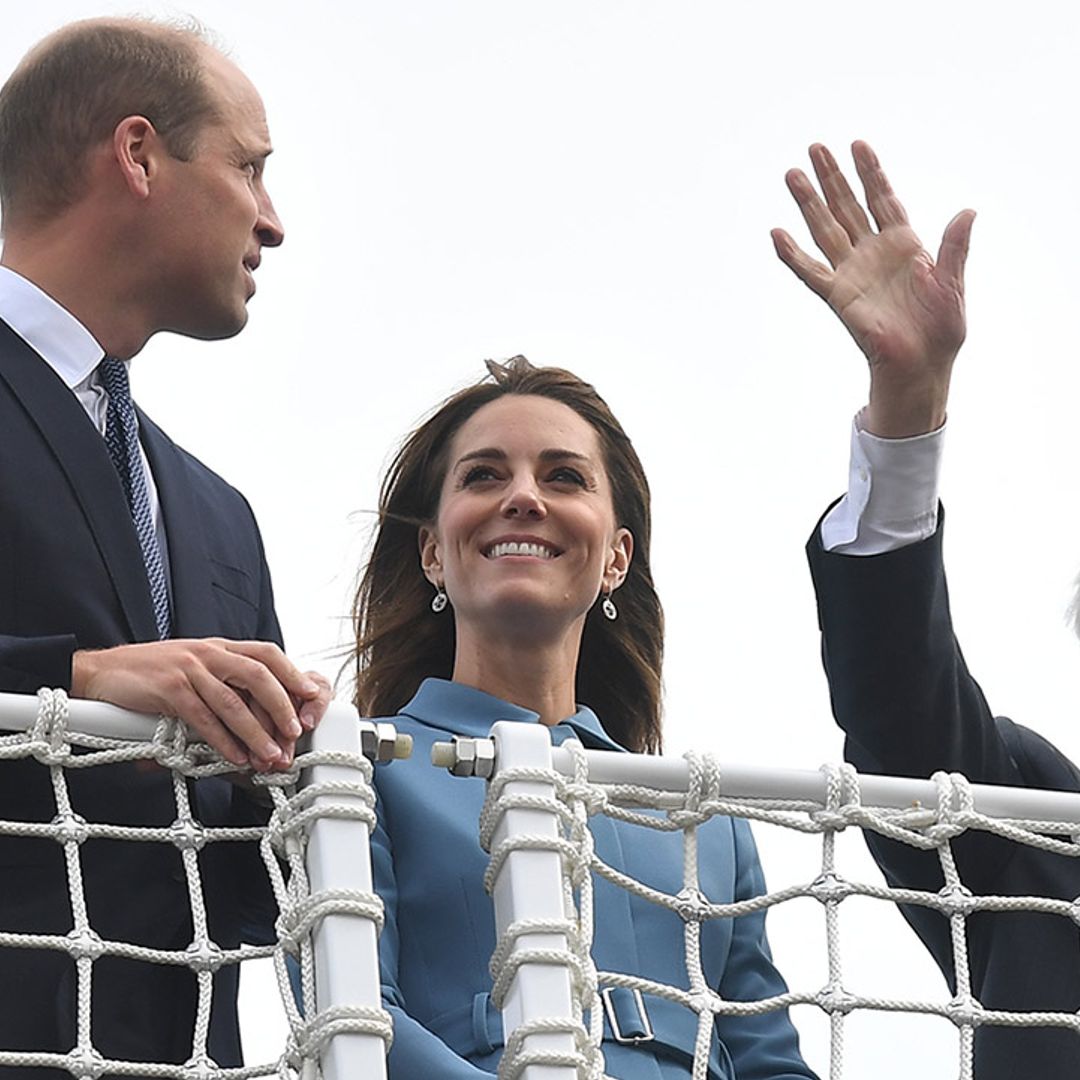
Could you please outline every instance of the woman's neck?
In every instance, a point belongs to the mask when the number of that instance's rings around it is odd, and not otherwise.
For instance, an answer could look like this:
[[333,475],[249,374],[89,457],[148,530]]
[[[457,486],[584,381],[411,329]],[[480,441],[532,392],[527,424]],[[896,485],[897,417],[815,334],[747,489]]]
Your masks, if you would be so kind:
[[581,635],[573,635],[551,644],[525,643],[481,639],[459,631],[452,680],[470,686],[538,713],[542,723],[553,726],[575,713],[575,680]]

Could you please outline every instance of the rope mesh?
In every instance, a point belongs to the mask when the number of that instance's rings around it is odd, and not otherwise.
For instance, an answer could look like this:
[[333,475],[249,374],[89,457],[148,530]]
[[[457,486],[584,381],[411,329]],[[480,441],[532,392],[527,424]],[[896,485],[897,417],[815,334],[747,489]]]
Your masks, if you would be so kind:
[[[500,1007],[518,967],[529,962],[563,966],[571,980],[577,1017],[589,1013],[589,1027],[558,1020],[552,1030],[572,1031],[578,1043],[573,1059],[525,1047],[527,1035],[545,1029],[542,1017],[509,1034],[499,1073],[501,1080],[514,1080],[528,1064],[575,1065],[582,1080],[604,1078],[602,1009],[597,987],[623,987],[673,1001],[697,1014],[698,1024],[692,1077],[706,1080],[715,1016],[754,1016],[796,1005],[812,1005],[827,1014],[830,1030],[829,1078],[843,1080],[845,1019],[858,1010],[935,1015],[949,1020],[959,1032],[959,1080],[972,1080],[974,1031],[982,1025],[1067,1028],[1080,1033],[1080,1014],[1052,1012],[1014,1012],[984,1008],[972,992],[966,929],[967,919],[983,911],[1031,911],[1056,915],[1080,924],[1080,899],[1069,901],[1039,896],[973,895],[960,879],[951,844],[962,833],[976,829],[1047,851],[1074,857],[1080,855],[1076,822],[993,818],[975,810],[970,783],[960,774],[936,773],[937,805],[892,809],[863,805],[858,774],[850,765],[825,766],[826,802],[732,797],[722,794],[720,766],[713,757],[689,752],[687,791],[674,792],[640,784],[590,782],[588,757],[577,743],[567,742],[574,773],[532,768],[498,770],[490,782],[481,818],[481,842],[492,856],[485,884],[489,889],[512,851],[542,849],[557,852],[562,863],[566,920],[555,925],[515,921],[498,943],[492,959],[493,997]],[[701,927],[709,919],[730,919],[808,896],[822,905],[829,963],[826,984],[754,1001],[725,1000],[707,983],[702,966]],[[861,994],[845,983],[840,930],[841,905],[853,896],[934,909],[949,919],[957,990],[951,1000],[911,1000]],[[813,879],[736,903],[712,903],[702,892],[698,880],[697,827],[716,815],[738,816],[821,837],[820,870]],[[597,970],[590,955],[593,926],[593,874],[675,913],[684,921],[686,984],[675,987],[626,973]],[[605,864],[595,853],[587,819],[598,814],[649,829],[684,834],[684,879],[677,895],[658,891]],[[937,893],[848,880],[836,864],[836,835],[854,826],[937,854],[945,883]],[[491,841],[507,809],[543,809],[560,822],[559,838],[508,835],[492,850]],[[569,949],[514,951],[514,942],[523,934],[547,931],[564,933]],[[554,797],[504,793],[517,780],[552,784]]]
[[[381,1008],[350,1006],[316,1009],[312,934],[330,914],[355,915],[382,925],[382,902],[372,893],[353,890],[312,891],[304,858],[312,825],[321,818],[354,819],[375,827],[372,763],[362,755],[315,751],[298,755],[289,772],[250,776],[251,784],[264,791],[273,810],[265,827],[210,827],[198,822],[193,812],[188,781],[237,772],[204,744],[190,740],[183,724],[162,717],[147,741],[80,733],[70,728],[67,695],[61,690],[40,690],[36,719],[26,731],[0,735],[0,762],[32,758],[48,769],[57,810],[51,823],[0,820],[0,836],[49,838],[62,844],[74,927],[66,934],[14,933],[0,926],[0,949],[56,950],[74,958],[77,984],[76,1043],[68,1053],[0,1050],[0,1068],[52,1067],[89,1080],[105,1075],[151,1077],[167,1080],[239,1080],[270,1076],[296,1080],[318,1077],[318,1060],[332,1039],[344,1033],[371,1035],[391,1044],[391,1017]],[[96,838],[171,845],[178,850],[189,900],[193,931],[191,943],[183,950],[163,950],[101,937],[90,923],[83,883],[83,844]],[[197,993],[191,1057],[183,1064],[118,1060],[105,1057],[93,1045],[91,1034],[94,965],[104,957],[120,957],[144,963],[181,966],[195,974]],[[290,1032],[276,1062],[232,1068],[217,1066],[208,1050],[214,972],[224,966],[272,956]],[[223,948],[210,937],[198,855],[209,844],[258,843],[278,907],[276,944]],[[170,771],[176,814],[169,827],[137,827],[86,821],[72,810],[67,773],[122,762],[148,762]],[[348,782],[298,787],[302,771],[318,765],[342,766],[353,773]],[[286,967],[286,955],[296,958],[301,972],[302,1004],[295,1002]]]

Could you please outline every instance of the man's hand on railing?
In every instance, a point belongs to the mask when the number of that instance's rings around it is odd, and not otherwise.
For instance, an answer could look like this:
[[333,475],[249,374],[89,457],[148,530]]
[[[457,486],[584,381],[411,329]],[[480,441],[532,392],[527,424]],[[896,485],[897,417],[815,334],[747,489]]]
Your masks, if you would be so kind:
[[71,697],[104,701],[139,712],[158,713],[179,718],[198,736],[234,764],[262,772],[287,769],[293,760],[297,737],[318,724],[332,696],[329,682],[318,672],[301,672],[276,645],[271,643],[210,638],[134,644],[99,650],[77,650],[72,659]]

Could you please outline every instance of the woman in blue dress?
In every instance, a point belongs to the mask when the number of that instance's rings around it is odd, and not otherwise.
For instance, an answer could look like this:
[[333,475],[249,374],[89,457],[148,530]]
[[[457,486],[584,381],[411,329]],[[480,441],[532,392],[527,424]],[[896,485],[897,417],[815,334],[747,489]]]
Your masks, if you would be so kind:
[[[377,536],[356,597],[358,706],[365,715],[389,717],[415,740],[413,758],[377,773],[379,826],[373,839],[374,881],[387,909],[380,946],[384,1000],[396,1028],[389,1063],[390,1080],[477,1080],[494,1075],[503,1048],[502,1018],[492,1002],[488,962],[495,945],[494,911],[482,884],[487,858],[477,840],[484,785],[429,766],[430,744],[458,735],[485,736],[496,719],[547,725],[555,744],[572,737],[593,748],[655,753],[661,745],[660,702],[663,620],[649,565],[650,503],[647,480],[633,446],[609,408],[590,385],[562,369],[537,368],[519,356],[503,364],[488,363],[489,378],[452,396],[406,440],[383,480]],[[687,987],[683,923],[679,915],[596,878],[594,957],[597,967]],[[619,1031],[607,1027],[603,1046],[607,1075],[625,1080],[686,1080],[691,1074],[697,1021],[695,1014],[661,997],[611,990]],[[790,1080],[812,1078],[785,1010],[755,1017],[717,1017],[709,1067],[710,1080]],[[727,1000],[757,1000],[785,992],[784,982],[772,964],[761,914],[709,921],[702,927],[702,954],[709,983]],[[748,824],[717,817],[698,830],[701,889],[712,902],[725,903],[762,893],[764,882]],[[682,838],[598,817],[591,822],[598,855],[607,863],[658,889],[675,894],[682,886]]]

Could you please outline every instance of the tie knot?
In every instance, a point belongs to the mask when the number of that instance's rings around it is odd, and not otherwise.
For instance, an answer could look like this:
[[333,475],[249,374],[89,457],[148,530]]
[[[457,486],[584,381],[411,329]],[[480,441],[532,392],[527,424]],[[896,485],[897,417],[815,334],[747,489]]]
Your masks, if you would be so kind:
[[110,398],[118,402],[123,401],[130,401],[130,386],[127,365],[122,361],[114,357],[107,356],[98,364],[103,386]]

